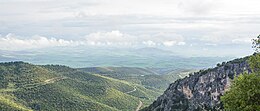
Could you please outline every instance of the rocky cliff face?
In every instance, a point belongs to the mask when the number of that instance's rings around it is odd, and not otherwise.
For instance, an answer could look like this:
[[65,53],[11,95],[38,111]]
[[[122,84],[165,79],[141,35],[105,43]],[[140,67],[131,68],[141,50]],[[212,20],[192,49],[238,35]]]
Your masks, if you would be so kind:
[[143,110],[148,111],[183,111],[206,110],[219,110],[223,108],[221,103],[220,100],[220,96],[224,94],[224,92],[228,90],[231,81],[235,76],[244,72],[246,72],[250,73],[251,71],[247,62],[248,57],[241,59],[237,59],[229,62],[220,64],[215,68],[204,70],[197,72],[190,76],[180,80],[178,80],[171,84],[170,85],[164,93],[164,94],[160,96],[157,100],[153,102],[153,104]]

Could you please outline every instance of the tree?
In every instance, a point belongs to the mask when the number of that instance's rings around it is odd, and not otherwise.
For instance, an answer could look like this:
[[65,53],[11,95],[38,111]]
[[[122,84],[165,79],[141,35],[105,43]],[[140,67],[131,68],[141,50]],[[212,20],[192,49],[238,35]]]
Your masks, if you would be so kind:
[[260,34],[257,38],[252,40],[253,41],[252,45],[253,44],[252,48],[257,52],[255,53],[259,53],[260,49]]
[[236,78],[232,82],[232,84],[230,88],[221,98],[221,100],[223,103],[225,110],[237,111],[241,110],[242,111],[260,111],[260,53],[259,55],[260,47],[260,35],[255,39],[253,39],[253,46],[252,46],[256,52],[253,56],[251,56],[249,60],[250,68],[251,68],[253,73],[251,74],[245,73],[241,74]]
[[249,63],[251,64],[249,64],[251,69],[252,69],[253,72],[260,72],[260,61],[259,57],[260,59],[260,54],[259,53],[255,53],[254,55],[249,58]]
[[221,97],[221,101],[225,104],[224,105],[225,110],[237,111],[241,110],[242,111],[259,111],[260,109],[260,79],[259,75],[255,73],[251,74],[250,74],[245,73],[240,75],[236,78],[235,78],[228,92],[225,93],[224,96]]
[[260,34],[257,38],[252,40],[253,41],[252,46],[252,47],[255,51],[255,54],[254,55],[250,57],[249,62],[250,63],[250,67],[252,70],[252,71],[256,72],[260,72],[260,58],[259,60],[260,56],[260,52],[259,54],[260,48]]

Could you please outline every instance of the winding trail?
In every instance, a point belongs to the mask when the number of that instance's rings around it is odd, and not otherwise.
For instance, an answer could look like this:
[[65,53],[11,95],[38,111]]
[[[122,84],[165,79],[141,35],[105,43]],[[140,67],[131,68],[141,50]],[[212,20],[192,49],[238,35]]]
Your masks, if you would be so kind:
[[49,84],[52,83],[65,79],[67,79],[67,77],[56,77],[54,78],[48,79],[44,81],[45,84]]
[[[68,77],[62,76],[60,77],[56,77],[49,79],[45,80],[45,81],[32,84],[27,84],[22,87],[24,88],[33,88],[38,87],[44,85],[51,84],[59,81],[65,79],[69,78]],[[4,89],[0,89],[0,93],[7,92],[13,92],[17,90],[20,90],[22,88],[8,88]]]
[[126,92],[124,92],[128,94],[136,91],[136,86],[134,86],[134,89],[130,91]]
[[[138,106],[137,106],[135,111],[139,111],[143,105],[143,102],[139,100],[139,102]],[[128,94],[136,91],[136,89],[137,91],[136,86],[134,86],[134,89],[130,91],[124,93]]]
[[139,104],[136,109],[135,111],[139,111],[143,105],[142,101],[139,100]]

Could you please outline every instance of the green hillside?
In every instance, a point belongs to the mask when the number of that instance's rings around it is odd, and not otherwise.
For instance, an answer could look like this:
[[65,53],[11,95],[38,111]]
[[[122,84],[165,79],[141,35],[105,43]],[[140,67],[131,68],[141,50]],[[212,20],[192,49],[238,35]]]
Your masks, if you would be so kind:
[[178,79],[182,78],[189,74],[193,70],[179,70],[164,72],[163,74],[158,71],[151,69],[140,68],[130,67],[91,67],[87,68],[82,68],[78,69],[81,70],[85,72],[94,73],[105,76],[109,77],[126,81],[144,86],[147,88],[161,92],[165,90],[169,85],[171,83]]
[[108,77],[106,76],[89,73],[70,68],[65,66],[53,65],[34,65],[22,62],[11,62],[7,63],[0,63],[0,109],[7,110],[51,110],[69,110],[67,111],[76,110],[87,110],[110,111],[123,110],[130,111],[135,110],[141,101],[145,105],[147,105],[157,97],[160,93],[156,92],[156,90],[151,90],[146,88],[139,84],[130,83],[126,81]]

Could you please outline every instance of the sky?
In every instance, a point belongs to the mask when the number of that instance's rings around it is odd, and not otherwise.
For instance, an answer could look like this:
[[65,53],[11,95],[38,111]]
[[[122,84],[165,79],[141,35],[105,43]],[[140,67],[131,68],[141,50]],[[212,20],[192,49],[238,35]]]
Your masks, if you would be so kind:
[[251,43],[251,39],[255,38],[259,35],[260,23],[260,0],[69,0],[0,0],[0,50],[15,51],[57,47],[73,47],[78,46],[84,48],[92,47],[105,48],[123,48],[127,49],[134,48],[151,47],[174,51],[179,54],[195,56],[243,56],[252,54]]

